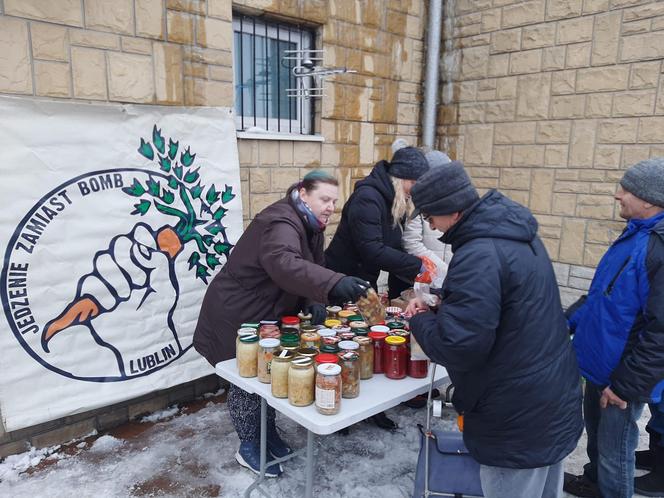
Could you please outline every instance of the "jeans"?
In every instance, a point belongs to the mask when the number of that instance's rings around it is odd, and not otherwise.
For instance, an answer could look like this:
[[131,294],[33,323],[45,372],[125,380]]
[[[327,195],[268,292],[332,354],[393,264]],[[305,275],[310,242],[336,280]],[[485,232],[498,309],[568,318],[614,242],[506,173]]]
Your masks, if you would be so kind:
[[664,446],[664,397],[659,404],[648,404],[651,412],[651,417],[647,425],[649,429],[661,435],[662,437],[659,442],[659,446]]
[[562,498],[563,474],[563,461],[556,464],[545,467],[530,469],[515,469],[480,465],[480,478],[482,488],[485,498]]
[[634,453],[638,444],[639,430],[637,423],[644,408],[644,403],[628,402],[627,408],[623,410],[612,404],[603,409],[600,406],[601,389],[587,381],[584,397],[584,414],[586,430],[588,439],[587,446],[587,451],[590,461],[584,468],[585,475],[592,481],[598,483],[603,498],[631,498],[634,492],[633,485],[635,460]]

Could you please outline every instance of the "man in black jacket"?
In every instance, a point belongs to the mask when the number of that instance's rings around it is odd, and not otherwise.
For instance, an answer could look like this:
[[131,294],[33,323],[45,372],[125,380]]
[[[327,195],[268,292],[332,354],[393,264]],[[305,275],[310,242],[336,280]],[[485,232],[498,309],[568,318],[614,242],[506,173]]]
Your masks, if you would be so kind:
[[444,232],[443,243],[451,244],[454,253],[442,291],[441,303],[436,311],[426,311],[426,306],[417,300],[410,301],[408,312],[415,313],[410,322],[412,333],[432,361],[445,365],[455,387],[454,406],[464,417],[464,440],[471,454],[481,465],[481,484],[487,498],[519,498],[558,497],[562,495],[563,460],[575,447],[582,430],[580,378],[575,355],[570,343],[555,277],[547,252],[537,234],[537,223],[529,210],[494,190],[480,198],[460,162],[455,161],[423,174],[411,191],[416,209],[434,228]]

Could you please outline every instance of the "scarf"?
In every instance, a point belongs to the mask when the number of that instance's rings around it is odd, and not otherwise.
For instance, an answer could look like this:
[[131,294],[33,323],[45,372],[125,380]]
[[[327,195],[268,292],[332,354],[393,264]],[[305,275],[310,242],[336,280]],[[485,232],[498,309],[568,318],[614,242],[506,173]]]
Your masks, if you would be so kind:
[[292,189],[289,196],[289,202],[294,208],[303,221],[306,228],[314,233],[318,233],[324,231],[325,225],[319,221],[309,206],[301,198],[299,194],[299,189],[296,184]]

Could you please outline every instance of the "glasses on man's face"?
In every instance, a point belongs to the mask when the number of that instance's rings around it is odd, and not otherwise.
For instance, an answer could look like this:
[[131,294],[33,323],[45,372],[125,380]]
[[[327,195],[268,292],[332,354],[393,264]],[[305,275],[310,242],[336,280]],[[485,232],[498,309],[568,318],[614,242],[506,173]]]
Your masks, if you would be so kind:
[[431,215],[430,215],[426,213],[422,212],[421,214],[423,219],[425,222],[429,222],[430,220]]

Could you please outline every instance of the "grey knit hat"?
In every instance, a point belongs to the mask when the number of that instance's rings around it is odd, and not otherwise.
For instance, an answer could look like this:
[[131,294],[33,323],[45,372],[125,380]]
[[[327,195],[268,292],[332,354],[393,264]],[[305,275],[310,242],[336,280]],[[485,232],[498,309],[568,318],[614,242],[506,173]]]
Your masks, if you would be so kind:
[[444,215],[465,210],[478,200],[479,196],[469,177],[460,161],[453,161],[433,168],[420,178],[411,190],[411,197],[416,209],[410,218],[413,218],[421,213],[429,215]]
[[638,163],[627,169],[620,183],[623,188],[637,197],[647,202],[660,207],[664,207],[664,157],[658,157],[645,160]]
[[401,148],[394,153],[393,157],[388,166],[387,171],[390,175],[397,178],[417,180],[418,178],[429,170],[429,164],[423,153],[417,148],[408,146]]
[[431,150],[426,152],[425,156],[429,164],[430,168],[437,167],[452,162],[448,155],[440,151],[436,150]]

